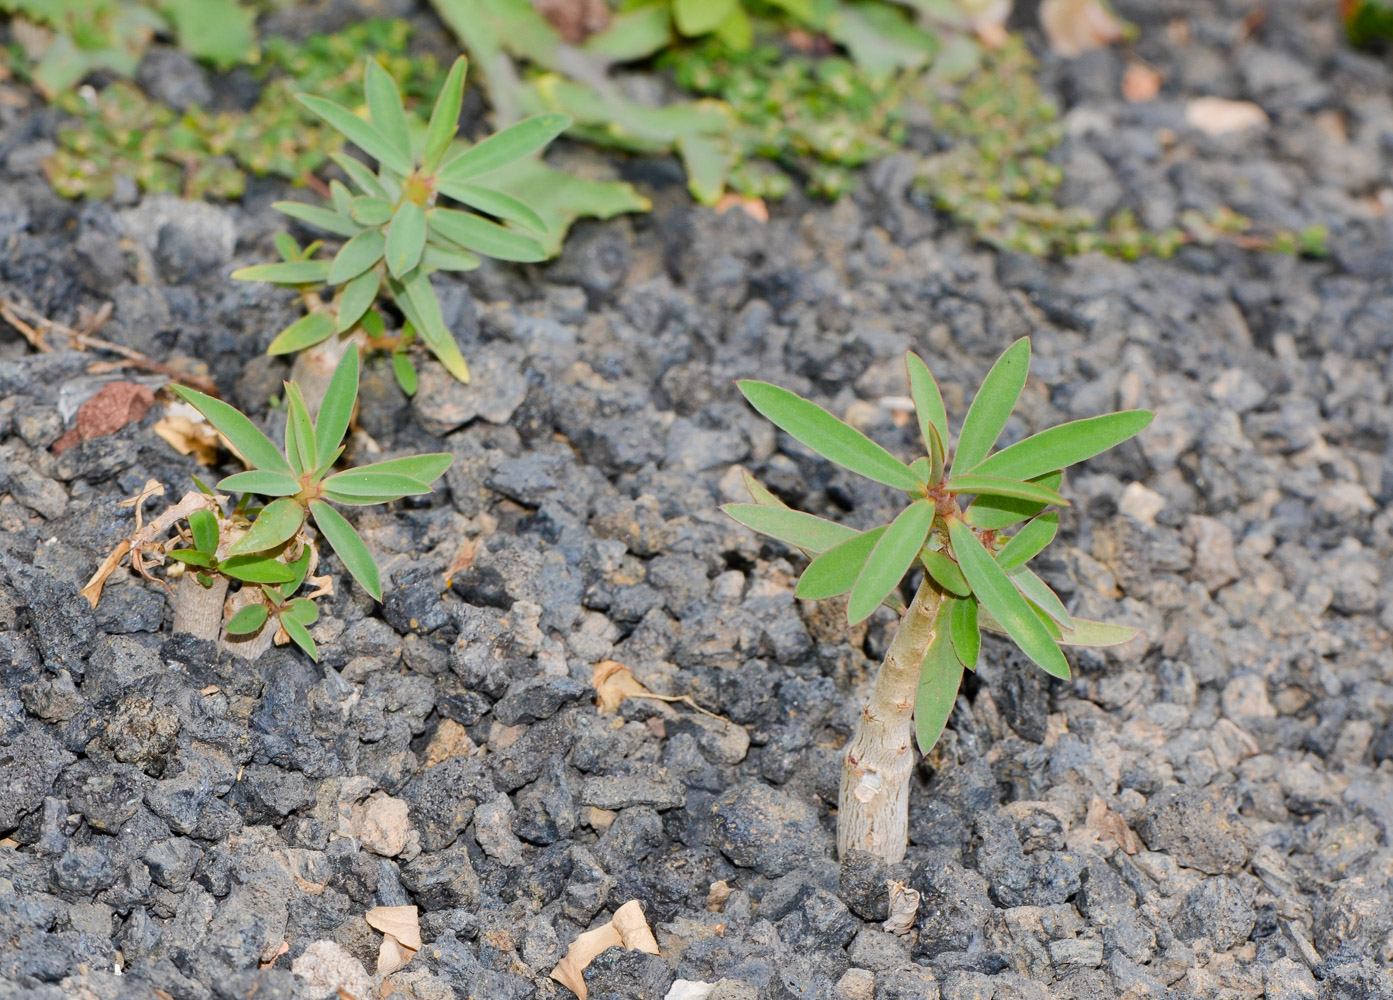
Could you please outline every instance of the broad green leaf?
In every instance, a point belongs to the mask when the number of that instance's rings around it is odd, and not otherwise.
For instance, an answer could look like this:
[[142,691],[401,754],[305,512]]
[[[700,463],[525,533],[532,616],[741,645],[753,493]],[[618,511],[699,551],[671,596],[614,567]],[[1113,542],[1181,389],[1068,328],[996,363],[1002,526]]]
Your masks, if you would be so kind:
[[317,462],[314,426],[307,409],[302,391],[297,383],[288,381],[285,385],[285,398],[287,406],[287,416],[285,438],[285,449],[287,458],[298,476],[314,471]]
[[453,455],[449,453],[427,453],[386,460],[357,467],[350,471],[360,473],[378,473],[404,476],[427,486],[431,484],[448,470],[453,460]]
[[391,218],[393,214],[393,204],[385,198],[364,196],[353,199],[350,206],[350,216],[361,225],[375,227],[385,225]]
[[335,322],[333,316],[322,312],[312,312],[302,317],[280,332],[268,347],[267,353],[272,356],[293,353],[323,342],[335,332]]
[[852,471],[878,482],[907,491],[922,489],[918,479],[908,466],[859,431],[838,419],[822,407],[785,389],[762,381],[742,380],[736,384],[754,408],[795,439],[823,457]]
[[469,369],[451,332],[445,326],[438,299],[427,275],[418,269],[402,281],[391,285],[393,296],[411,324],[434,355],[455,378],[462,382],[469,382]]
[[717,203],[725,191],[732,164],[733,156],[729,143],[721,137],[688,132],[678,136],[676,145],[687,176],[688,188],[694,199],[703,205],[713,205]]
[[537,233],[545,233],[547,229],[546,223],[534,209],[519,199],[505,193],[478,185],[461,182],[449,182],[443,181],[436,186],[440,192],[462,203],[501,219],[515,222]]
[[[974,527],[986,530],[999,530],[1027,520],[1039,514],[1045,507],[1045,503],[1010,497],[979,495],[964,513],[964,519]],[[1056,471],[1030,480],[1035,483],[1057,491],[1062,484],[1062,472]]]
[[362,232],[346,242],[335,257],[328,275],[329,283],[336,285],[346,282],[370,269],[382,258],[387,250],[388,238],[380,231],[375,229]]
[[261,496],[272,497],[291,496],[299,492],[301,485],[294,475],[260,470],[250,470],[223,478],[218,484],[218,488],[230,492],[254,493]]
[[380,288],[380,276],[376,270],[370,269],[355,277],[344,286],[338,305],[337,321],[336,325],[338,332],[346,332],[359,322],[375,300]]
[[273,501],[264,507],[245,535],[229,548],[229,555],[261,552],[281,544],[293,537],[303,523],[305,511],[295,500],[284,497]]
[[738,0],[672,0],[673,19],[679,32],[685,37],[694,37],[707,34],[716,30],[728,18],[738,10]]
[[922,661],[916,695],[914,715],[916,739],[921,753],[928,753],[939,739],[955,705],[963,674],[963,666],[955,652],[951,640],[948,618],[949,613],[946,600],[940,606],[935,623],[935,632]]
[[413,166],[409,156],[403,156],[382,133],[347,109],[322,97],[304,93],[296,95],[295,100],[382,164],[404,176],[410,174]]
[[425,246],[426,232],[426,217],[421,207],[413,202],[404,201],[398,208],[388,228],[384,254],[390,274],[399,279],[417,266]]
[[1065,423],[1035,434],[990,456],[970,471],[974,475],[998,476],[1016,479],[1027,479],[1086,460],[1131,438],[1150,424],[1155,414],[1144,410],[1129,410]]
[[362,231],[359,225],[332,210],[295,201],[277,201],[272,207],[287,215],[329,232],[346,237],[353,237]]
[[1030,362],[1030,340],[1023,337],[1008,347],[985,377],[970,407],[961,430],[952,465],[954,472],[965,472],[980,464],[995,443],[1006,423],[1025,384]]
[[925,362],[912,350],[905,355],[911,394],[925,447],[930,457],[935,454],[935,445],[930,427],[937,430],[940,456],[937,463],[941,468],[942,462],[942,444],[948,440],[948,426],[945,408],[939,388]]
[[388,193],[372,170],[360,161],[344,153],[332,153],[331,158],[350,179],[365,195],[387,201],[389,209],[391,200]]
[[889,526],[881,526],[859,534],[829,549],[813,559],[800,578],[795,591],[797,597],[812,600],[830,598],[850,591],[854,586],[872,551]]
[[172,384],[168,387],[182,399],[195,407],[231,444],[250,466],[262,470],[292,475],[292,470],[284,457],[266,435],[238,410],[226,403],[185,387]]
[[376,498],[386,497],[399,498],[404,496],[430,493],[430,486],[404,475],[387,472],[365,472],[359,469],[350,469],[324,479],[323,488],[326,497],[341,503],[379,502]]
[[175,549],[166,553],[166,557],[182,563],[203,568],[211,568],[215,561],[211,554],[192,549]]
[[1052,675],[1067,679],[1069,675],[1068,663],[1044,626],[1036,616],[1012,580],[985,549],[967,524],[955,517],[948,520],[949,533],[955,556],[977,599],[1006,630],[1008,634],[1027,656]]
[[351,203],[353,199],[351,191],[337,179],[332,179],[329,184],[330,197],[333,210],[341,217],[351,222]]
[[[564,114],[549,113],[531,116],[485,139],[453,159],[439,171],[439,179],[452,185],[483,175],[542,149],[571,125],[571,118]],[[459,197],[441,186],[450,197]],[[460,196],[459,200],[469,203],[469,199]],[[533,228],[545,229],[539,225]]]
[[[436,171],[456,134],[461,108],[467,61],[463,55],[454,62],[432,110],[425,137],[424,156],[424,171],[429,174]],[[410,170],[402,170],[403,175]]]
[[350,347],[338,364],[326,390],[318,414],[315,428],[316,442],[317,470],[324,470],[334,459],[335,453],[349,426],[357,397],[359,378],[359,356],[356,347]]
[[1037,483],[973,474],[950,477],[945,487],[946,492],[953,494],[965,493],[1014,498],[1069,507],[1069,501],[1053,489]]
[[231,275],[234,280],[261,281],[291,285],[316,284],[326,280],[330,270],[330,262],[326,260],[304,260],[298,261],[256,265],[235,270]]
[[848,622],[854,625],[867,618],[900,583],[914,562],[927,536],[935,515],[935,507],[931,501],[921,500],[911,504],[900,513],[880,538],[857,579],[848,602]]
[[411,147],[407,120],[399,92],[393,79],[375,58],[369,56],[365,76],[365,91],[372,124],[392,146],[401,157],[410,160]]
[[583,47],[586,52],[603,56],[615,63],[626,63],[638,61],[653,55],[673,42],[669,11],[666,4],[658,3],[627,10],[610,18],[608,27],[586,38]]
[[263,604],[253,604],[243,608],[234,615],[225,625],[225,629],[229,635],[241,635],[250,634],[258,631],[268,618],[269,612],[267,607]]
[[942,550],[930,550],[926,548],[920,552],[920,558],[930,576],[945,590],[960,597],[968,597],[971,593],[971,589],[957,564]]
[[1050,511],[1031,520],[1018,531],[996,555],[998,563],[1008,572],[1029,562],[1053,540],[1057,532],[1059,517],[1057,512]]
[[726,505],[721,509],[736,521],[752,529],[813,554],[819,554],[858,534],[856,530],[807,513],[786,508],[752,503]]
[[[225,71],[240,63],[256,62],[259,57],[255,39],[254,26],[256,11],[233,0],[164,0],[160,7],[173,24],[173,33],[181,49],[199,60],[213,64],[217,69]],[[103,5],[92,3],[91,8],[96,20]],[[73,5],[73,11],[82,11],[81,5]],[[25,5],[20,2],[19,7],[22,13]],[[118,7],[117,11],[131,9]]]
[[952,601],[949,617],[949,621],[953,647],[964,667],[974,671],[980,654],[981,637],[978,619],[978,604],[976,600],[967,599]]
[[282,614],[278,620],[281,627],[295,644],[299,647],[317,663],[318,657],[316,644],[304,626],[288,614]]
[[1009,576],[1021,593],[1064,628],[1072,628],[1072,619],[1062,602],[1054,592],[1040,577],[1027,567],[1021,566],[1011,571]]
[[284,615],[292,618],[301,625],[308,626],[313,624],[319,617],[318,607],[310,600],[306,598],[296,598],[290,602]]
[[382,601],[382,591],[379,572],[371,554],[357,533],[344,517],[322,500],[312,500],[310,504],[310,510],[317,528],[350,573],[360,586],[378,601]]
[[218,569],[226,576],[246,582],[260,584],[276,584],[285,583],[293,579],[293,573],[287,565],[269,556],[258,554],[246,554],[231,557],[220,562]]
[[536,262],[546,259],[546,253],[539,242],[530,236],[507,229],[477,215],[450,209],[434,208],[429,215],[430,231],[443,239],[464,248],[496,259],[521,262]]
[[464,250],[436,245],[428,242],[424,249],[421,262],[423,266],[432,270],[441,270],[465,272],[475,270],[483,264],[481,258],[475,254]]
[[417,374],[409,356],[405,352],[395,351],[392,356],[393,373],[403,393],[409,397],[416,393],[418,385]]
[[189,515],[188,520],[190,527],[195,549],[203,553],[211,555],[216,552],[219,539],[219,529],[217,516],[209,510],[198,510]]

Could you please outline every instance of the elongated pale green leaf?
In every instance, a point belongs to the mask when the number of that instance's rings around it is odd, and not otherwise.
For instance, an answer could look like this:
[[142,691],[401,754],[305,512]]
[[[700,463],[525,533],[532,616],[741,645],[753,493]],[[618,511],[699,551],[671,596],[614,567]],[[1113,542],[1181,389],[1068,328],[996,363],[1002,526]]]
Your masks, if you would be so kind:
[[417,482],[428,486],[446,472],[454,460],[451,453],[426,453],[387,460],[356,467],[350,471],[360,473],[377,473],[404,476]]
[[380,288],[380,276],[376,270],[370,269],[355,277],[345,285],[338,304],[336,329],[340,332],[346,332],[359,322],[375,300]]
[[258,470],[251,470],[223,478],[218,484],[218,488],[230,492],[254,493],[261,496],[274,497],[291,496],[300,491],[300,484],[294,475]]
[[391,218],[393,214],[393,204],[385,198],[363,196],[353,199],[350,205],[350,215],[353,220],[363,226],[374,227],[385,225]]
[[[440,170],[440,180],[454,184],[483,175],[542,149],[571,125],[571,118],[565,114],[548,113],[529,117],[487,138],[453,159]],[[469,199],[459,198],[467,203]]]
[[537,233],[546,233],[548,226],[535,210],[517,198],[489,188],[463,182],[441,181],[437,186],[437,190],[451,198],[495,217],[515,222]]
[[324,479],[323,488],[326,496],[339,502],[350,503],[360,499],[388,497],[397,498],[409,495],[420,495],[430,492],[429,486],[407,476],[382,472],[365,472],[359,469],[350,469]]
[[313,639],[302,624],[289,614],[283,614],[278,619],[279,623],[291,640],[316,662],[318,661],[317,647]]
[[313,114],[320,118],[364,151],[389,168],[404,176],[410,174],[413,166],[409,156],[403,156],[382,133],[347,109],[329,100],[311,94],[298,94],[295,99]]
[[1021,566],[1011,571],[1009,576],[1021,593],[1064,628],[1072,628],[1072,619],[1062,602],[1049,586],[1036,574],[1027,567]]
[[761,484],[748,470],[742,470],[742,480],[753,501],[757,504],[764,506],[771,506],[783,509],[790,509],[780,498]]
[[426,217],[421,207],[413,202],[405,201],[398,208],[388,228],[384,254],[390,274],[399,279],[417,266],[425,246],[426,232]]
[[268,608],[263,604],[253,604],[245,607],[238,611],[225,625],[225,629],[229,635],[244,635],[254,633],[259,630],[266,621],[269,614]]
[[1054,539],[1058,527],[1059,517],[1057,512],[1050,511],[1035,518],[1022,527],[996,555],[998,563],[1009,572],[1016,567],[1024,565],[1047,546]]
[[972,599],[954,600],[950,609],[949,620],[953,647],[959,659],[967,670],[975,670],[980,653],[981,639],[978,617],[978,602]]
[[331,202],[333,209],[338,215],[347,220],[352,221],[350,209],[353,197],[351,191],[337,179],[332,179],[329,184]]
[[355,236],[362,231],[359,225],[332,210],[295,201],[279,201],[273,203],[273,207],[284,214],[308,223],[326,231],[347,237]]
[[220,572],[229,577],[250,583],[265,584],[277,584],[289,582],[293,577],[293,573],[287,565],[269,556],[259,554],[244,554],[231,557],[220,562],[218,568]]
[[427,275],[418,269],[399,283],[389,283],[394,298],[411,324],[434,355],[456,379],[462,382],[469,382],[469,370],[452,333],[446,328],[436,295]]
[[307,574],[312,551],[312,546],[304,545],[300,556],[288,564],[293,576],[283,589],[285,594],[292,594],[301,584]]
[[[1047,504],[1041,502],[1009,497],[979,495],[966,510],[963,518],[974,527],[986,530],[998,530],[1028,520],[1041,512]],[[1062,472],[1055,471],[1030,481],[1056,491],[1062,486]]]
[[1103,647],[1124,644],[1141,635],[1142,630],[1129,626],[1105,623],[1072,617],[1072,628],[1063,630],[1061,642],[1066,645],[1092,647]]
[[673,17],[679,32],[686,37],[695,37],[715,31],[725,20],[738,11],[738,0],[673,0],[672,7]]
[[330,262],[326,260],[304,260],[300,261],[256,265],[235,270],[231,276],[234,280],[261,281],[291,285],[316,284],[326,280],[330,270]]
[[407,120],[401,98],[395,83],[387,72],[375,58],[369,57],[365,77],[365,90],[372,124],[392,145],[395,151],[406,160],[410,158],[411,148]]
[[926,548],[920,552],[920,558],[930,576],[945,590],[960,597],[968,597],[971,593],[971,589],[957,564],[942,550],[930,550]]
[[335,257],[328,275],[328,281],[335,285],[344,283],[372,268],[386,253],[389,239],[380,231],[375,229],[362,232],[346,242]]
[[819,554],[858,534],[855,529],[796,510],[752,503],[752,504],[727,504],[721,509],[739,523],[810,553]]
[[963,493],[1007,497],[1063,506],[1069,506],[1069,501],[1053,489],[1030,481],[1021,481],[971,474],[950,477],[945,487],[946,491],[953,494]]
[[1025,384],[1030,362],[1030,343],[1028,338],[1021,338],[1007,348],[989,371],[971,405],[960,433],[953,463],[953,472],[966,472],[981,463],[1001,433]]
[[310,502],[310,510],[317,528],[358,584],[379,602],[383,599],[379,572],[371,554],[357,533],[345,518],[325,502],[316,500]]
[[900,513],[880,538],[857,579],[848,602],[848,622],[854,625],[867,618],[900,583],[916,559],[932,524],[935,511],[933,502],[921,500],[911,504]]
[[465,272],[475,270],[482,265],[482,259],[474,253],[452,247],[447,247],[427,242],[423,252],[421,262],[422,266],[431,270],[439,270]]
[[907,491],[922,489],[918,479],[908,466],[859,431],[838,419],[822,407],[787,390],[762,381],[744,380],[736,384],[755,409],[788,434],[823,457],[850,470],[878,482]]
[[217,516],[208,510],[199,510],[190,514],[188,520],[190,527],[195,549],[202,553],[211,554],[216,552],[220,534]]
[[829,549],[813,559],[799,580],[795,593],[800,598],[812,600],[829,598],[851,591],[873,550],[888,526],[881,526],[859,534]]
[[280,332],[268,347],[267,353],[274,356],[297,352],[322,342],[335,332],[335,322],[333,317],[327,313],[313,312],[302,317]]
[[937,742],[945,727],[955,705],[963,674],[963,666],[952,645],[948,620],[949,612],[944,606],[950,602],[945,602],[940,607],[935,623],[935,634],[929,645],[921,665],[916,695],[914,716],[916,739],[921,753],[928,753]]
[[287,406],[287,416],[285,437],[287,458],[298,475],[313,472],[317,464],[314,426],[307,409],[302,391],[296,382],[287,382],[285,386],[285,398]]
[[429,213],[429,230],[439,237],[461,247],[496,259],[521,262],[534,262],[546,259],[547,254],[538,241],[530,236],[510,230],[474,214],[448,209],[436,208]]
[[331,158],[359,189],[367,196],[387,201],[390,215],[390,199],[388,193],[371,169],[360,161],[344,153],[332,153]]
[[[426,133],[424,152],[424,171],[429,174],[436,171],[456,134],[461,107],[467,62],[464,56],[460,56],[453,64],[432,111]],[[410,171],[399,171],[404,174]]]
[[169,389],[195,407],[231,444],[250,466],[258,469],[292,475],[292,470],[284,457],[266,435],[238,410],[226,403],[186,387],[170,384]]
[[326,390],[317,417],[315,430],[316,436],[316,468],[320,474],[333,462],[339,445],[348,428],[356,401],[359,381],[359,357],[357,349],[349,349],[339,363]]
[[393,351],[392,356],[393,373],[403,393],[409,397],[414,396],[418,387],[418,381],[415,369],[409,356],[404,351]]
[[926,428],[930,439],[929,472],[927,481],[930,487],[937,487],[943,478],[947,451],[945,439],[941,438],[937,427],[931,424]]
[[916,353],[909,351],[905,356],[912,399],[914,403],[922,437],[928,454],[934,455],[934,443],[931,428],[936,428],[940,445],[948,440],[948,426],[945,408],[939,388],[926,364]]
[[956,517],[948,520],[950,537],[957,560],[976,597],[998,622],[1006,628],[1007,633],[1026,655],[1049,673],[1065,679],[1069,677],[1068,663],[1047,630],[1034,613],[1011,579],[982,545],[968,525]]
[[211,568],[215,562],[212,554],[192,549],[175,549],[165,553],[166,557],[185,564],[203,568]]
[[229,556],[261,552],[281,544],[293,537],[303,523],[305,511],[295,500],[285,497],[273,501],[264,507],[245,535],[229,548]]
[[1016,479],[1027,479],[1086,460],[1131,438],[1151,423],[1155,414],[1144,410],[1130,410],[1078,420],[1059,425],[1033,435],[992,455],[970,471],[974,475],[999,476]]
[[285,262],[296,261],[302,259],[302,253],[298,244],[290,234],[283,232],[273,235],[273,242]]

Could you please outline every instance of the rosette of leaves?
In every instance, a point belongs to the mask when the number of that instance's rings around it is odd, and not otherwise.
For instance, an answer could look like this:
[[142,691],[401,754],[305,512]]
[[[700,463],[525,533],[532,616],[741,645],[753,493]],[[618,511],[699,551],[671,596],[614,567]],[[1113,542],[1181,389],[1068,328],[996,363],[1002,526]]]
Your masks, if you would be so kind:
[[[327,206],[278,201],[276,209],[346,241],[330,261],[281,246],[283,262],[240,269],[232,277],[313,289],[326,283],[336,289],[333,308],[313,312],[275,338],[271,353],[288,353],[312,347],[333,336],[374,324],[372,308],[380,294],[387,294],[425,345],[458,380],[468,381],[468,366],[445,323],[429,275],[436,271],[469,271],[481,265],[481,255],[507,261],[536,262],[548,256],[538,237],[547,227],[536,211],[524,202],[478,179],[539,151],[570,125],[570,118],[556,113],[530,117],[470,147],[455,144],[467,63],[462,56],[454,63],[423,132],[413,131],[396,84],[376,60],[367,60],[365,87],[368,115],[366,120],[344,106],[311,94],[297,94],[297,101],[376,161],[377,171],[343,153],[332,156],[353,187],[332,180]],[[466,208],[444,207],[442,195]],[[402,385],[409,392],[414,377]]]
[[283,449],[278,447],[240,411],[224,402],[179,385],[170,389],[196,408],[243,458],[249,469],[220,479],[217,489],[267,498],[244,533],[231,544],[220,559],[216,517],[211,525],[197,514],[189,517],[193,547],[168,553],[198,575],[218,573],[260,587],[260,601],[241,610],[226,626],[231,635],[254,632],[273,616],[286,633],[312,657],[318,655],[306,629],[317,617],[310,600],[292,596],[304,580],[309,550],[287,560],[297,545],[304,546],[304,529],[310,522],[360,586],[380,602],[383,595],[379,570],[371,552],[351,524],[332,504],[351,506],[373,505],[431,492],[431,484],[449,468],[453,456],[443,453],[408,456],[334,472],[358,396],[359,354],[353,350],[344,354],[330,381],[317,417],[311,420],[297,383],[285,383],[287,415]]

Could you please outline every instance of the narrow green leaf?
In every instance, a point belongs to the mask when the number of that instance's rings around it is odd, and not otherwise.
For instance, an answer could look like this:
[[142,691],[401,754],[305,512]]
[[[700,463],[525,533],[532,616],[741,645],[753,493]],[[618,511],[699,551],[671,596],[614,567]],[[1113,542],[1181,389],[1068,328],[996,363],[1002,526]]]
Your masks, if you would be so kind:
[[290,285],[317,284],[326,280],[330,269],[330,262],[326,260],[303,260],[299,261],[256,265],[235,270],[231,276],[234,280],[259,281]]
[[268,608],[263,604],[253,604],[242,608],[226,623],[225,630],[230,635],[244,635],[254,633],[259,630],[266,621],[269,614]]
[[231,557],[220,562],[218,569],[226,576],[246,582],[260,584],[276,584],[285,583],[293,579],[293,573],[286,564],[268,556],[260,554],[245,554]]
[[380,276],[376,270],[369,269],[351,280],[344,287],[338,305],[336,328],[338,332],[345,332],[351,329],[359,322],[375,300],[380,288]]
[[317,621],[319,614],[318,609],[314,602],[306,598],[297,598],[290,601],[285,615],[292,618],[300,624],[307,627]]
[[[979,495],[964,513],[964,519],[974,527],[986,530],[999,530],[1030,519],[1040,513],[1046,507],[1045,503],[1010,497]],[[1029,481],[1056,491],[1062,486],[1062,472],[1055,471]]]
[[372,268],[387,253],[388,239],[380,230],[369,230],[360,233],[346,242],[335,257],[327,279],[330,284],[338,285],[348,281]]
[[441,181],[437,186],[438,191],[464,204],[498,218],[515,222],[537,233],[545,233],[548,227],[537,212],[519,199],[505,193],[481,186],[462,182]]
[[424,249],[421,262],[424,267],[435,270],[466,272],[475,270],[483,264],[481,258],[475,254],[464,250],[436,245],[428,242]]
[[285,398],[287,406],[287,416],[285,437],[287,458],[298,476],[314,470],[317,462],[314,426],[307,409],[303,394],[298,384],[292,381],[285,384]]
[[1030,521],[1017,532],[997,554],[997,562],[1009,572],[1016,567],[1026,564],[1048,545],[1054,538],[1058,529],[1059,516],[1057,512],[1051,511],[1038,516]]
[[446,472],[452,463],[454,455],[448,453],[424,453],[358,466],[350,471],[361,473],[377,473],[403,476],[428,486]]
[[393,204],[385,198],[363,196],[353,199],[350,205],[350,215],[353,220],[366,227],[376,227],[384,225],[390,220],[393,214]]
[[967,524],[955,517],[948,520],[950,538],[957,561],[978,600],[1006,630],[1008,634],[1027,656],[1052,675],[1067,679],[1069,675],[1068,663],[1044,626],[1036,616],[1012,580],[985,549]]
[[332,153],[331,158],[358,188],[367,196],[387,201],[389,209],[391,200],[387,191],[368,166],[353,157],[343,153]]
[[997,476],[1015,479],[1028,479],[1056,469],[1062,469],[1097,455],[1133,437],[1150,424],[1155,414],[1144,410],[1130,410],[1064,423],[1030,436],[992,455],[970,471],[974,475]]
[[937,742],[945,727],[955,705],[963,674],[963,665],[953,649],[948,621],[949,613],[946,600],[940,607],[935,623],[935,632],[922,661],[916,695],[914,715],[916,740],[921,752],[927,754]]
[[273,243],[284,261],[290,262],[301,259],[301,250],[298,244],[290,234],[283,232],[273,235]]
[[245,535],[229,548],[229,555],[261,552],[281,544],[293,537],[303,523],[305,511],[295,500],[284,497],[273,501],[264,507]]
[[168,387],[182,399],[195,407],[231,444],[250,466],[262,470],[292,475],[292,470],[284,457],[266,435],[243,414],[228,404],[186,387],[172,384]]
[[[436,171],[456,134],[461,108],[467,61],[463,55],[454,62],[433,108],[425,136],[424,155],[424,171],[429,174]],[[403,175],[410,170],[402,170]]]
[[288,564],[293,576],[283,589],[286,594],[292,594],[299,588],[307,574],[313,548],[307,544],[302,547],[301,555]]
[[411,201],[404,201],[398,208],[388,228],[384,255],[391,274],[399,279],[417,266],[425,246],[427,226],[425,214],[420,206]]
[[907,491],[922,489],[917,476],[902,462],[856,429],[838,419],[822,407],[787,390],[762,381],[744,380],[737,383],[740,390],[755,409],[795,439],[823,457],[852,471],[878,482]]
[[954,650],[965,668],[975,670],[980,653],[981,637],[978,619],[978,602],[972,599],[954,600],[950,610],[950,628]]
[[330,314],[319,312],[312,312],[302,317],[280,332],[268,347],[267,353],[274,356],[293,353],[323,342],[335,332],[335,320]]
[[[948,440],[948,426],[945,408],[939,388],[925,362],[914,351],[908,351],[905,356],[912,399],[927,452],[932,456],[934,452],[933,434],[929,428],[936,428],[941,452],[942,444]],[[942,461],[941,456],[937,464],[941,467]]]
[[[449,162],[439,172],[440,180],[451,183],[459,183],[488,173],[542,149],[571,125],[572,119],[564,114],[549,113],[531,116],[483,140]],[[458,200],[469,202],[465,197]]]
[[403,156],[382,133],[347,109],[329,100],[310,94],[297,94],[295,100],[382,164],[404,176],[410,174],[413,166],[409,156]]
[[199,551],[211,555],[216,552],[219,539],[219,529],[217,516],[209,510],[198,510],[189,515],[188,519],[195,548]]
[[344,517],[323,501],[313,500],[310,504],[310,510],[317,528],[350,573],[360,586],[378,601],[382,601],[382,591],[379,572],[371,554],[357,533]]
[[429,221],[430,231],[445,240],[464,248],[496,259],[520,262],[536,262],[546,259],[547,255],[539,242],[530,236],[507,229],[479,216],[451,209],[435,208],[430,212]]
[[407,120],[400,95],[393,79],[374,57],[368,58],[365,76],[365,91],[372,124],[392,146],[403,159],[410,160],[411,148]]
[[361,227],[348,218],[340,215],[332,210],[295,201],[277,201],[272,207],[285,214],[331,233],[346,237],[353,237],[362,231]]
[[950,494],[967,493],[1014,498],[1069,507],[1069,501],[1055,490],[1037,483],[972,474],[951,477],[944,488]]
[[410,495],[422,495],[431,491],[428,485],[404,475],[382,472],[365,472],[360,469],[350,469],[326,478],[323,483],[324,494],[331,499],[341,503],[356,503],[369,498],[390,497],[394,499]]
[[257,470],[250,470],[223,478],[218,484],[218,488],[230,492],[254,493],[261,496],[272,497],[291,496],[300,491],[300,484],[293,474],[287,474]]
[[1062,602],[1050,587],[1036,574],[1028,568],[1021,566],[1011,571],[1009,576],[1021,593],[1064,628],[1072,628],[1072,619]]
[[955,472],[969,470],[980,464],[995,443],[1006,423],[1025,384],[1030,362],[1030,340],[1023,337],[1008,347],[985,377],[970,407],[959,436],[953,467]]
[[926,548],[920,552],[920,558],[930,576],[947,592],[965,598],[971,594],[971,590],[957,563],[941,550],[930,550]]
[[812,600],[829,598],[851,591],[876,545],[889,526],[881,526],[857,535],[829,549],[813,559],[800,578],[795,591],[797,597]]
[[848,622],[854,625],[867,618],[900,583],[916,559],[933,522],[935,507],[931,501],[921,500],[909,505],[899,514],[879,540],[857,579],[848,602]]
[[782,500],[756,480],[754,476],[747,470],[742,469],[742,480],[753,501],[757,504],[763,506],[771,506],[783,509],[790,509]]
[[333,209],[342,218],[352,221],[350,209],[353,196],[350,190],[336,178],[329,182],[330,199]]
[[738,522],[756,531],[813,554],[819,554],[859,534],[856,530],[798,510],[751,503],[747,504],[729,504],[722,507],[724,512]]
[[318,661],[317,647],[313,639],[303,625],[289,614],[282,614],[278,620],[280,624],[292,641],[316,662]]
[[334,455],[348,428],[356,402],[359,382],[359,357],[356,347],[350,347],[338,364],[326,390],[318,414],[315,428],[316,438],[316,469],[324,469],[333,459]]
[[389,285],[395,299],[410,323],[433,354],[455,378],[462,382],[469,382],[469,369],[452,334],[445,326],[437,297],[427,275],[418,269],[400,282]]
[[169,558],[182,563],[202,568],[211,568],[214,563],[212,554],[192,549],[185,548],[168,551],[165,555]]
[[941,438],[937,427],[931,424],[927,429],[930,440],[929,466],[928,483],[930,487],[937,487],[943,478],[947,453],[945,439]]
[[392,355],[392,362],[394,375],[404,394],[410,397],[415,395],[418,385],[417,374],[409,356],[405,352],[395,351]]
[[1102,647],[1118,645],[1128,642],[1142,634],[1140,629],[1129,626],[1098,622],[1074,617],[1072,621],[1072,628],[1064,630],[1061,642],[1066,645],[1092,647]]

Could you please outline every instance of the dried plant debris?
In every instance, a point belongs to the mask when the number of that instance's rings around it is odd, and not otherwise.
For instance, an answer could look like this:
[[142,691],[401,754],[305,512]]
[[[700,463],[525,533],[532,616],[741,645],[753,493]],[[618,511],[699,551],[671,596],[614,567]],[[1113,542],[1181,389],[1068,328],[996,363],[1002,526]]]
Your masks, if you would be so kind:
[[616,910],[609,923],[580,934],[569,946],[566,955],[550,974],[550,978],[567,987],[581,1000],[587,1000],[588,990],[582,973],[599,954],[616,947],[631,951],[635,950],[654,955],[659,954],[659,949],[646,920],[641,904],[636,900],[630,900]]

